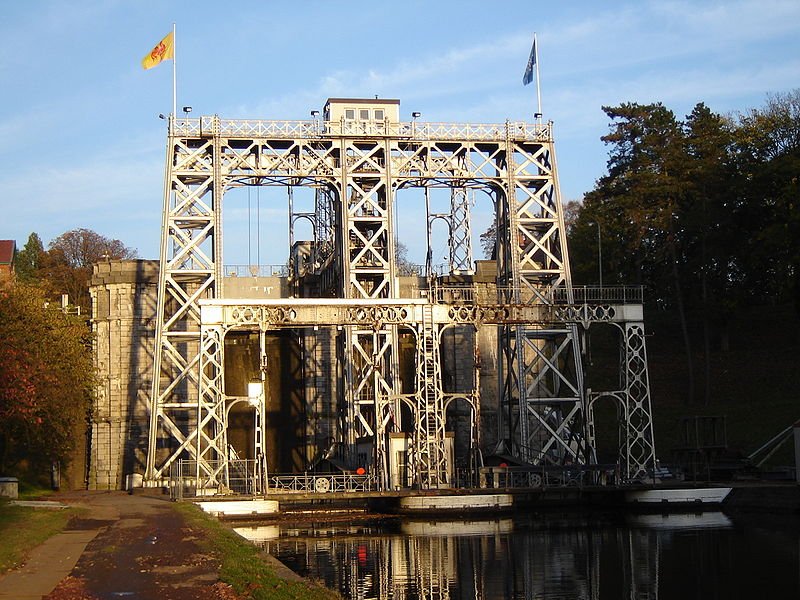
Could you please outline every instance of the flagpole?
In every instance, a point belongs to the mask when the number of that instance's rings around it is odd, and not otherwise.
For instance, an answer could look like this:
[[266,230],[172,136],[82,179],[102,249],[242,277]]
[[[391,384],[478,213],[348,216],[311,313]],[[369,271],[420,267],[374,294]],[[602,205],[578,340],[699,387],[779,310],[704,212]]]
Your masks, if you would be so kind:
[[541,124],[542,116],[541,93],[540,88],[539,62],[538,57],[538,46],[536,38],[536,33],[534,33],[534,51],[535,55],[534,60],[536,71],[537,99],[537,110],[538,120]]
[[[172,84],[173,92],[172,96],[173,104],[173,118],[177,118],[177,103],[176,80],[176,64],[177,60],[176,43],[176,26],[173,22],[173,36],[172,40],[173,44],[173,55]],[[537,77],[537,86],[538,84],[538,75]]]

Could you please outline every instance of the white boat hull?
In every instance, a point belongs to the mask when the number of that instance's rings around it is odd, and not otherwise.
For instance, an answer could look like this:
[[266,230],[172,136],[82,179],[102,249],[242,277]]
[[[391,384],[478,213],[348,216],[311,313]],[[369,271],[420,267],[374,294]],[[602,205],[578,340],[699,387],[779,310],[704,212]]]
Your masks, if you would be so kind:
[[717,487],[711,488],[664,489],[629,491],[625,493],[625,499],[627,503],[654,505],[662,505],[666,504],[673,505],[717,505],[722,503],[731,491],[731,487]]

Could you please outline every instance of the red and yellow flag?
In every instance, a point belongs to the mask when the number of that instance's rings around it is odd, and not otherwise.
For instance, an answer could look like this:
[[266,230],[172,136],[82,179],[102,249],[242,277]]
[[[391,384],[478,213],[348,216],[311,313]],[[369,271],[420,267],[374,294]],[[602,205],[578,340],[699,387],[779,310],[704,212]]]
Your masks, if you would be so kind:
[[144,69],[149,69],[154,67],[161,63],[164,60],[174,59],[174,44],[173,33],[170,32],[142,59],[141,64]]

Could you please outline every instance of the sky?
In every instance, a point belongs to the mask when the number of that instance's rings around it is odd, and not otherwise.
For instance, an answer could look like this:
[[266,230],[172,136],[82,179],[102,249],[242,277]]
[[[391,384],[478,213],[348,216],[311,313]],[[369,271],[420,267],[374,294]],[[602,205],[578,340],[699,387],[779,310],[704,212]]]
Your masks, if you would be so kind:
[[[172,65],[169,61],[145,72],[139,61],[176,24],[178,107],[193,106],[192,116],[216,114],[226,118],[305,119],[330,97],[400,98],[401,120],[410,120],[411,111],[421,111],[420,121],[487,123],[532,120],[537,107],[535,85],[521,85],[534,31],[537,35],[543,119],[553,121],[562,200],[580,199],[606,170],[607,150],[601,139],[610,125],[601,108],[627,102],[662,102],[681,119],[700,101],[722,115],[762,106],[769,95],[800,88],[800,2],[793,0],[538,2],[531,0],[478,1],[246,0],[230,3],[209,0],[140,2],[128,0],[0,0],[0,237],[23,245],[33,231],[47,244],[64,231],[86,227],[138,250],[140,258],[159,257],[166,123],[157,116],[172,110]],[[287,221],[285,192],[266,190],[248,208],[244,195],[225,197],[225,264],[285,264]],[[398,227],[413,262],[421,262],[419,215],[415,207]],[[479,232],[488,222],[490,207],[476,203],[473,229]]]

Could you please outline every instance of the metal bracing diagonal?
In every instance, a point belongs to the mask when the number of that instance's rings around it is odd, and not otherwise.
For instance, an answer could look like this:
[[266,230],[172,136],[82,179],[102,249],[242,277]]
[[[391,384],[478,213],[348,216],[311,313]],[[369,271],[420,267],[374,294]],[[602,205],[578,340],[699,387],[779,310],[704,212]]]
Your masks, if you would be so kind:
[[214,228],[212,223],[206,222],[201,229],[191,229],[196,235],[187,235],[183,229],[173,229],[174,234],[172,238],[174,246],[174,255],[168,266],[179,268],[183,271],[205,271],[213,269],[214,261],[199,247],[210,238],[209,237]]
[[630,322],[624,324],[623,382],[628,415],[626,431],[626,438],[628,478],[633,479],[647,477],[649,470],[654,469],[656,456],[652,424],[652,416],[646,350],[643,324],[639,322]]
[[[173,326],[179,322],[188,323],[199,325],[200,319],[200,312],[196,304],[197,300],[204,296],[208,290],[214,283],[214,279],[209,274],[205,281],[196,287],[192,284],[191,293],[187,293],[181,284],[172,277],[167,277],[167,285],[166,292],[177,303],[168,319],[164,323],[164,332],[173,332]],[[192,330],[184,328],[178,330],[180,335]]]
[[[523,272],[536,273],[545,273],[558,277],[563,271],[563,261],[555,255],[548,245],[552,237],[558,233],[558,228],[556,224],[552,224],[546,232],[542,233],[540,229],[534,227],[530,227],[531,223],[520,222],[519,229],[520,246],[524,243],[523,251],[520,257],[520,268]],[[549,260],[552,264],[546,264],[542,259]]]
[[457,274],[466,273],[472,273],[474,269],[472,259],[471,204],[469,194],[466,188],[462,186],[451,187],[450,218],[450,237],[449,241],[450,271]]
[[491,150],[478,148],[477,146],[470,144],[468,156],[468,172],[474,177],[484,177],[493,179],[504,178],[506,174],[505,170],[507,166],[504,159],[505,149],[498,145],[491,148]]
[[347,166],[348,170],[355,173],[360,172],[379,172],[383,170],[384,164],[384,160],[382,156],[383,145],[375,144],[366,149],[353,145],[348,148],[347,159]]
[[[555,446],[560,447],[564,455],[576,460],[581,458],[583,454],[583,444],[571,444],[576,428],[579,429],[579,425],[575,422],[580,413],[580,406],[575,403],[565,415],[554,410],[542,412],[529,405],[528,411],[529,415],[534,418],[541,428],[547,431],[546,441],[538,447],[538,457],[534,458],[534,462],[538,463],[546,460],[551,449]],[[540,441],[535,437],[536,431],[531,431],[531,437],[527,440],[529,444],[535,444]],[[548,422],[550,417],[554,417],[558,424],[555,428]]]
[[190,147],[185,141],[177,140],[173,144],[172,171],[175,175],[190,173],[194,175],[198,173],[211,171],[213,161],[211,151],[212,144],[210,140],[206,140],[195,147]]
[[548,181],[539,183],[538,187],[528,187],[531,183],[531,179],[527,179],[526,185],[517,187],[517,213],[520,219],[526,219],[548,221],[557,221],[558,217],[556,209],[552,204],[551,198],[552,190],[552,182]]
[[173,205],[169,211],[168,218],[179,223],[183,220],[199,219],[207,218],[211,211],[210,207],[203,201],[203,197],[209,192],[213,183],[212,175],[206,173],[188,178],[191,182],[187,183],[176,177],[172,182],[174,195]]
[[[546,390],[548,394],[545,398],[558,396],[560,392],[557,388],[559,383],[565,384],[574,394],[573,398],[580,398],[580,392],[577,386],[577,382],[572,381],[558,364],[562,354],[568,355],[572,348],[573,342],[569,330],[557,333],[565,336],[556,344],[552,335],[545,337],[540,337],[536,330],[529,330],[525,339],[525,348],[533,350],[535,357],[532,361],[526,357],[525,379],[529,380],[528,391],[532,393],[547,385],[545,379],[549,374],[554,376],[553,386]],[[567,355],[562,362],[566,365],[570,362]],[[538,361],[544,362],[544,367],[539,366]]]
[[546,145],[537,145],[533,147],[533,151],[527,149],[525,145],[520,144],[515,146],[514,158],[521,158],[521,160],[515,161],[513,166],[514,174],[519,177],[524,176],[540,178],[544,179],[548,181],[552,181],[552,176],[551,167],[549,163],[549,153]]
[[445,449],[444,398],[441,382],[441,368],[439,352],[439,329],[433,322],[431,304],[422,306],[422,320],[417,329],[417,339],[416,362],[417,367],[415,429],[412,463],[417,484],[424,489],[437,488],[448,484],[448,475],[447,454]]

